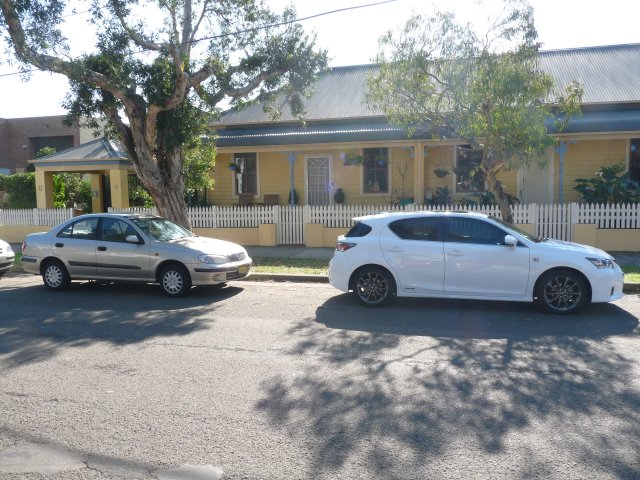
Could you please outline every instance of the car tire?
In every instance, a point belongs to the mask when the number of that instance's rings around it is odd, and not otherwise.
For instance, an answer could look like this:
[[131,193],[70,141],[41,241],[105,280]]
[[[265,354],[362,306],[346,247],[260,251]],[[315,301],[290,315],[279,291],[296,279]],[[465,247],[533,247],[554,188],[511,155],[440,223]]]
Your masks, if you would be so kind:
[[68,271],[62,262],[58,260],[48,260],[44,266],[42,273],[43,282],[48,289],[55,291],[61,291],[66,289],[70,286],[71,280]]
[[396,284],[392,275],[386,270],[380,267],[372,266],[368,266],[358,270],[355,275],[353,285],[354,294],[361,303],[368,307],[380,307],[388,304],[393,301],[396,295]]
[[585,307],[590,301],[588,288],[583,278],[577,273],[567,269],[559,269],[547,272],[541,276],[537,284],[535,295],[538,303],[547,311],[551,313],[563,315],[575,313]]
[[187,270],[183,266],[176,264],[172,264],[163,268],[159,276],[159,283],[164,294],[170,297],[182,297],[189,294],[192,285],[190,276]]

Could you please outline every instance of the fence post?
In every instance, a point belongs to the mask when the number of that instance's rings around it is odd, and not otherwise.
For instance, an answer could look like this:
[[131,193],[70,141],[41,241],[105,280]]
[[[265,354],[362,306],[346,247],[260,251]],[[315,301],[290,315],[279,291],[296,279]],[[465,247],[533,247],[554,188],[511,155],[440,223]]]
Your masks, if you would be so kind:
[[536,203],[532,203],[528,205],[528,214],[527,223],[533,224],[534,235],[539,235],[539,222],[538,207]]
[[211,224],[213,228],[218,228],[218,207],[214,205],[210,207],[211,217]]
[[573,241],[573,233],[575,224],[579,223],[580,213],[580,208],[578,203],[574,202],[570,204],[569,227],[569,231],[567,232],[569,241]]
[[36,226],[40,226],[39,219],[39,215],[38,210],[39,209],[35,208],[33,210],[33,225]]

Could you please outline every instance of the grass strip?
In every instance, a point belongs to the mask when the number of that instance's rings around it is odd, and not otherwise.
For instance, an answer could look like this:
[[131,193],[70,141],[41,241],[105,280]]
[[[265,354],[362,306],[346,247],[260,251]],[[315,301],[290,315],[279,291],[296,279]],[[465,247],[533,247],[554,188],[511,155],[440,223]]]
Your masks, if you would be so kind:
[[300,258],[274,257],[253,257],[254,264],[251,270],[257,273],[301,274],[324,275],[328,274],[328,260]]
[[625,283],[640,283],[640,266],[632,265],[623,265],[621,267],[624,273],[624,279]]

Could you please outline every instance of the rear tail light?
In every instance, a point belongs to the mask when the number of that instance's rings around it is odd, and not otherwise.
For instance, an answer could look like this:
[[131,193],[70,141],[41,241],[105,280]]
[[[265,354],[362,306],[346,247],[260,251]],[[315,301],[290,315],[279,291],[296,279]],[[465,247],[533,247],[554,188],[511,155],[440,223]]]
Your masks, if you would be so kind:
[[343,252],[348,250],[358,245],[356,243],[346,242],[337,242],[336,245],[336,250],[339,251]]
[[26,246],[26,241],[23,241],[21,248],[22,253],[24,254],[26,250],[27,244]]

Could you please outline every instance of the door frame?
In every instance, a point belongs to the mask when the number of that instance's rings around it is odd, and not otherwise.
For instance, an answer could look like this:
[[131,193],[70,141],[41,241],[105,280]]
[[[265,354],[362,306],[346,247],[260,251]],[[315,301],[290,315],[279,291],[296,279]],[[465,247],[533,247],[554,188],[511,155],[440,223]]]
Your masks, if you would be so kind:
[[317,154],[305,154],[304,172],[305,190],[304,192],[305,196],[305,204],[309,204],[309,174],[308,170],[309,166],[309,159],[314,158],[323,158],[327,159],[328,163],[328,181],[332,188],[329,192],[329,205],[334,205],[333,194],[333,155],[329,153],[319,153]]

